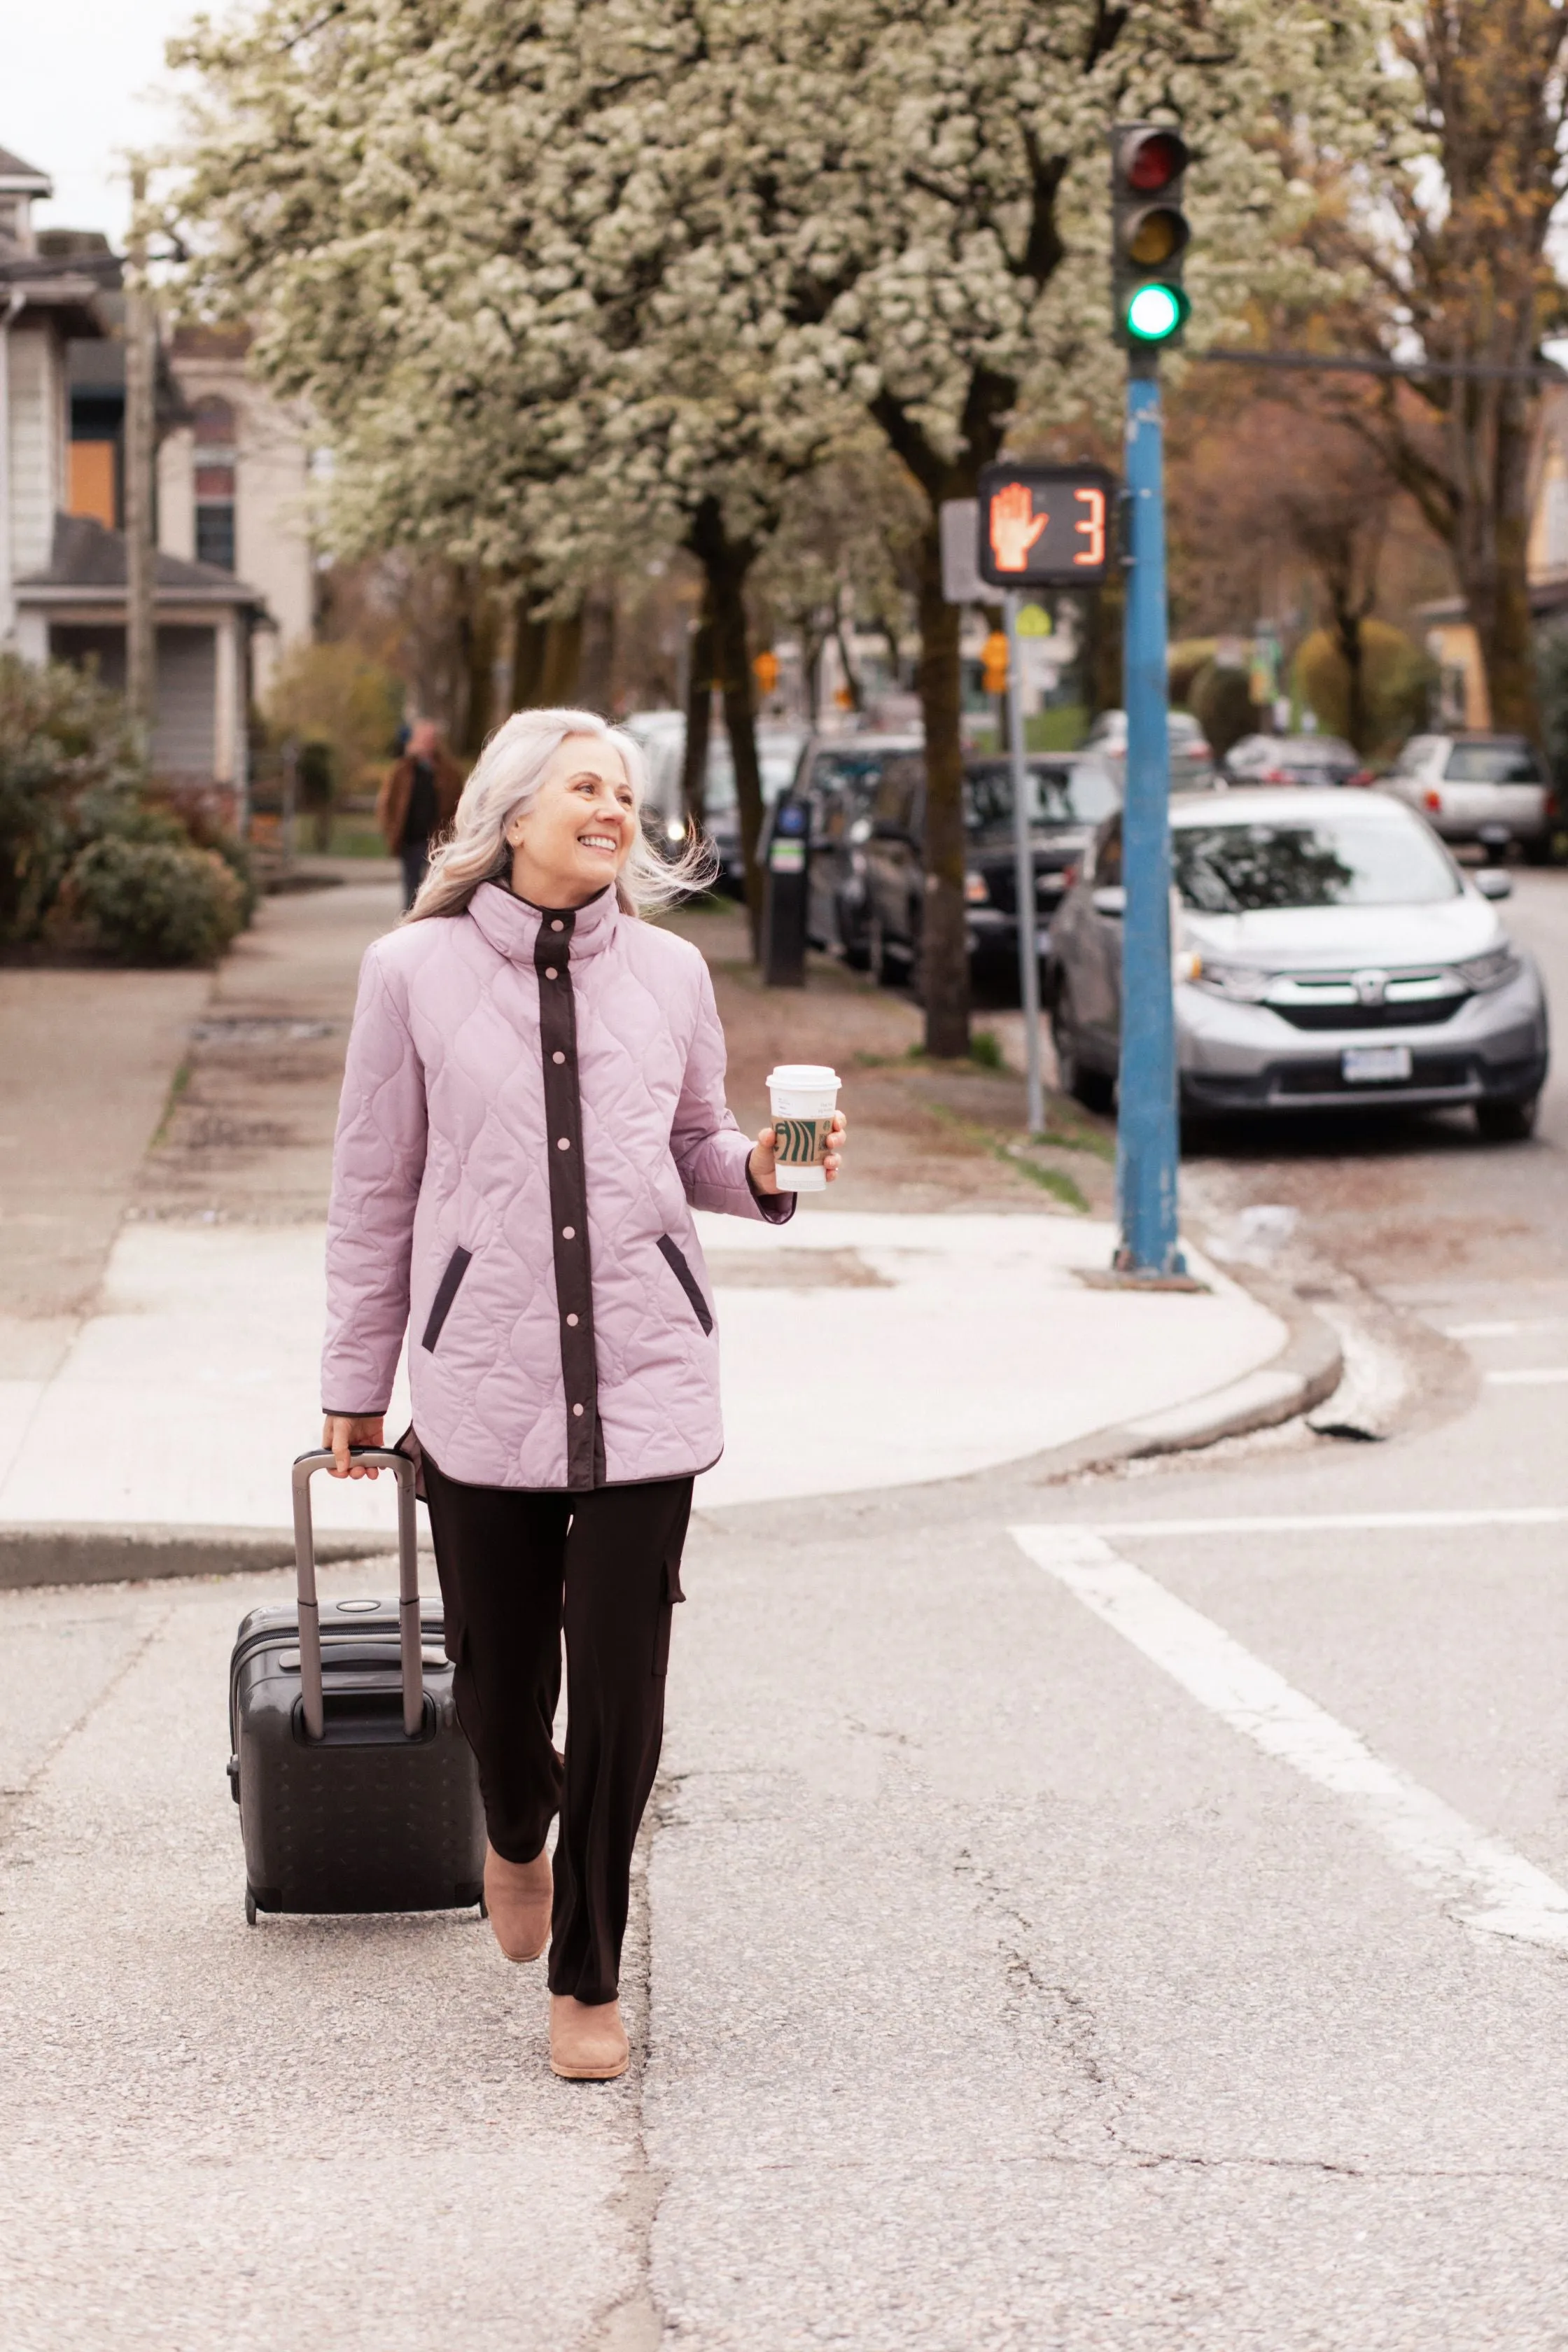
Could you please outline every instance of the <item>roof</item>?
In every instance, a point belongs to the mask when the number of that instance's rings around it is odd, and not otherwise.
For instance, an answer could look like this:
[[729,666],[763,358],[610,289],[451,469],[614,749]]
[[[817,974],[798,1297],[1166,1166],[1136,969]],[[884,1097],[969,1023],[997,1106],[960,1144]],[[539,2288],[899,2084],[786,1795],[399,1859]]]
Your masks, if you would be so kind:
[[1354,822],[1373,812],[1373,821],[1392,812],[1395,822],[1404,822],[1408,813],[1402,802],[1382,792],[1347,788],[1271,786],[1232,786],[1226,790],[1173,795],[1169,818],[1173,829],[1204,824],[1239,824],[1264,820],[1321,822],[1326,814],[1350,815]]
[[28,193],[46,198],[53,194],[53,184],[47,174],[26,162],[11,151],[0,146],[0,188],[8,193]]
[[[98,603],[112,605],[124,601],[127,581],[127,542],[123,533],[109,530],[88,517],[57,515],[51,560],[47,569],[20,577],[14,585],[19,601],[26,604]],[[155,559],[155,592],[159,602],[187,604],[196,602],[265,609],[260,593],[221,567],[179,559],[160,551]]]

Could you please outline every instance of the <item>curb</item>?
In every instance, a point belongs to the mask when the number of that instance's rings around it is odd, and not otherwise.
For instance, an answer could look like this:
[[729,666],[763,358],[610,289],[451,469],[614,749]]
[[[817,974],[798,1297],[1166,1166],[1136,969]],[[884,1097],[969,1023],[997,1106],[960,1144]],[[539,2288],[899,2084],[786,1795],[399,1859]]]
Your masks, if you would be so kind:
[[[1328,1322],[1289,1288],[1249,1272],[1245,1286],[1289,1327],[1288,1344],[1272,1362],[1191,1402],[1100,1431],[1012,1465],[1035,1484],[1051,1484],[1138,1459],[1196,1450],[1282,1423],[1310,1411],[1338,1389],[1344,1369],[1340,1338]],[[256,1573],[294,1567],[294,1544],[290,1530],[133,1525],[38,1524],[0,1528],[0,1590]],[[392,1538],[371,1531],[320,1534],[315,1555],[322,1566],[386,1555]]]
[[[1129,1461],[1203,1449],[1224,1439],[1248,1434],[1309,1412],[1335,1391],[1343,1375],[1342,1348],[1338,1333],[1293,1290],[1250,1275],[1243,1286],[1288,1326],[1290,1337],[1273,1362],[1190,1402],[1109,1428],[1038,1456],[1030,1466],[1035,1483],[1050,1484],[1068,1477],[1111,1468]],[[1240,1281],[1238,1270],[1226,1267],[1228,1279]]]
[[[290,1530],[84,1523],[25,1525],[0,1528],[0,1590],[263,1572],[295,1566],[294,1540]],[[319,1534],[315,1559],[323,1565],[383,1555],[392,1548],[394,1538],[369,1531]]]

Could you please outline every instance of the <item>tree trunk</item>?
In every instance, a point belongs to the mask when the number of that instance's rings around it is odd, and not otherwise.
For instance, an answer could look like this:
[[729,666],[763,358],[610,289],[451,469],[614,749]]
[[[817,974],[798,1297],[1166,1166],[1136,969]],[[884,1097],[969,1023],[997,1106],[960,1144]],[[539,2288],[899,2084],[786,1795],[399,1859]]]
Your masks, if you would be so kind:
[[532,615],[525,589],[519,593],[513,615],[511,669],[511,701],[514,711],[539,707],[543,699],[542,689],[544,674],[549,623]]
[[682,779],[682,800],[689,825],[698,832],[705,828],[705,796],[715,663],[711,599],[705,582],[697,622],[690,639]]
[[744,597],[746,579],[758,551],[754,541],[731,541],[716,497],[702,499],[688,534],[688,547],[703,567],[713,630],[714,661],[734,772],[752,952],[759,953],[763,896],[760,849],[764,811],[755,733],[753,687]]
[[616,585],[613,581],[595,583],[585,594],[583,606],[582,636],[578,692],[584,707],[609,718],[613,710],[616,616]]
[[459,630],[462,663],[463,709],[458,748],[468,758],[476,758],[492,727],[496,660],[500,641],[501,611],[489,583],[476,571],[470,571],[462,578]]
[[925,735],[926,797],[923,906],[921,954],[926,1053],[949,1059],[966,1056],[969,1051],[969,985],[964,891],[966,858],[963,801],[963,755],[961,728],[960,608],[942,599],[939,510],[932,505],[921,542],[919,604],[921,641],[918,677]]
[[547,623],[542,668],[539,689],[540,706],[546,708],[573,707],[578,697],[583,630],[582,606],[567,615],[552,615]]
[[[1527,573],[1529,426],[1524,405],[1513,387],[1488,388],[1481,398],[1494,407],[1489,432],[1470,424],[1463,469],[1456,467],[1459,488],[1458,526],[1452,548],[1456,568],[1476,635],[1488,682],[1491,726],[1539,740],[1541,723]],[[1456,386],[1455,410],[1464,405],[1467,391]]]
[[1100,588],[1084,593],[1081,603],[1084,635],[1081,674],[1087,717],[1090,722],[1103,711],[1121,708],[1123,698],[1123,636],[1124,589],[1121,579],[1109,577]]

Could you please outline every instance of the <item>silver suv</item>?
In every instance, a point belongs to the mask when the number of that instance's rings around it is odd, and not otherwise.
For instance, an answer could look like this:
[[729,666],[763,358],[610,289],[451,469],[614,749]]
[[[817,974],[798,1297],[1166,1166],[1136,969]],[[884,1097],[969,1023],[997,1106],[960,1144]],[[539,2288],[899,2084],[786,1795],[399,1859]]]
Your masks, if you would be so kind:
[[1542,757],[1522,734],[1418,734],[1408,740],[1382,787],[1415,807],[1445,841],[1479,844],[1493,856],[1502,856],[1510,843],[1518,841],[1528,862],[1542,864],[1548,860],[1554,814],[1549,780]]

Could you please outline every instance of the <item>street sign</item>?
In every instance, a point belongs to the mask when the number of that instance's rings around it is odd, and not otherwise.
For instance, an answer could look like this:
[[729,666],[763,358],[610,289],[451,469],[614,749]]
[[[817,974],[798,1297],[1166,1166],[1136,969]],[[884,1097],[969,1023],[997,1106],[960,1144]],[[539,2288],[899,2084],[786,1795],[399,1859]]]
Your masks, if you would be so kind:
[[1111,561],[1116,478],[1100,467],[1002,463],[986,466],[980,475],[975,545],[976,570],[992,589],[1041,586],[1094,586],[1104,581]]
[[975,555],[978,508],[976,499],[952,499],[941,502],[940,516],[943,601],[962,606],[991,601],[990,592],[976,569]]

